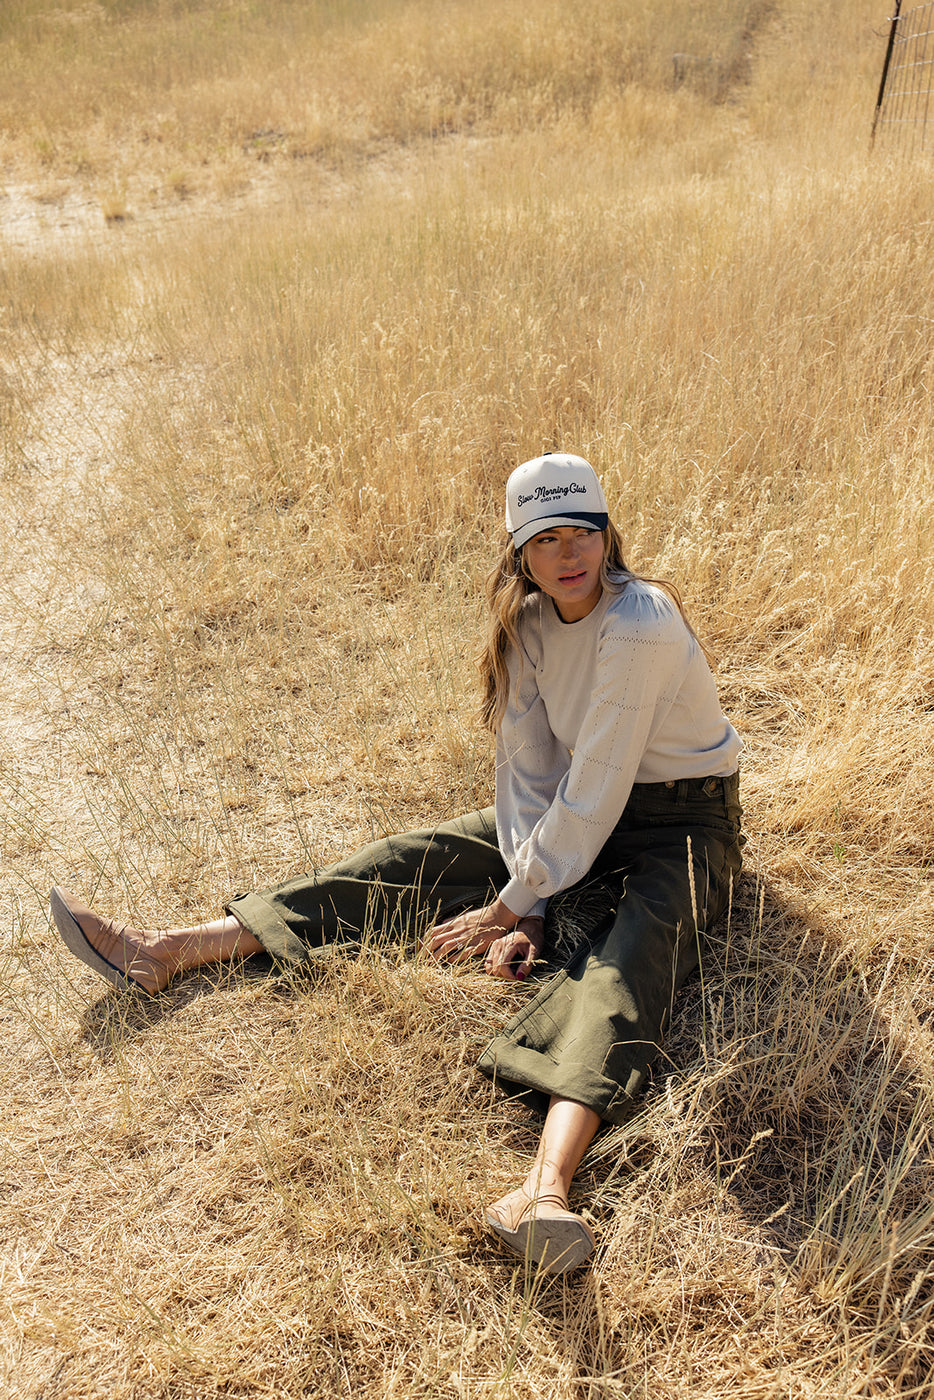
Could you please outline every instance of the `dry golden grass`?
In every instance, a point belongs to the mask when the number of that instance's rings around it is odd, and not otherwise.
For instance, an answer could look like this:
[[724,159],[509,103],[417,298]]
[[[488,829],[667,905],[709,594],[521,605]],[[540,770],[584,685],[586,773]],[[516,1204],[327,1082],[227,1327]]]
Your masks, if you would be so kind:
[[[575,1397],[841,1397],[930,1395],[934,1322],[934,953],[932,349],[934,207],[929,168],[867,153],[885,7],[789,1],[708,6],[596,3],[581,17],[546,0],[467,5],[10,4],[0,13],[3,254],[0,264],[0,493],[7,520],[0,599],[0,820],[5,1126],[0,1174],[0,1388],[13,1397]],[[537,1123],[474,1073],[476,1053],[522,993],[377,947],[294,984],[245,966],[187,978],[153,1001],[115,995],[73,962],[49,930],[45,894],[54,881],[147,922],[215,912],[229,895],[338,856],[372,834],[442,818],[490,797],[490,753],[472,718],[480,581],[497,543],[504,476],[522,458],[554,445],[584,451],[603,474],[636,567],[675,579],[716,655],[725,704],[743,733],[749,872],[702,973],[681,996],[673,1037],[633,1123],[597,1139],[575,1197],[601,1240],[592,1271],[566,1281],[525,1278],[479,1231],[479,1207],[524,1171]]]

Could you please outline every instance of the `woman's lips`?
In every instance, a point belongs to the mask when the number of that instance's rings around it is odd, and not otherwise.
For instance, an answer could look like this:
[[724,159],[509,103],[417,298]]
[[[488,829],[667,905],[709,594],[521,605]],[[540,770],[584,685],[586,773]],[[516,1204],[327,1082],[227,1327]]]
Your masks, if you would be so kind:
[[586,577],[586,571],[582,571],[577,573],[561,576],[560,575],[559,582],[566,586],[571,586],[585,579]]

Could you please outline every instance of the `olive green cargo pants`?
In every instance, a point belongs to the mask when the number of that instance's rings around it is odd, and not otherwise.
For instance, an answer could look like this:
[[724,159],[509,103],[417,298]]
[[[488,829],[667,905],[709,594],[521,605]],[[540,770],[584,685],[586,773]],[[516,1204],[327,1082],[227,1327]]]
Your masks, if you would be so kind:
[[[509,1092],[525,1094],[540,1108],[552,1094],[583,1102],[610,1122],[622,1122],[659,1048],[676,991],[697,964],[705,932],[723,910],[740,871],[742,839],[737,776],[635,785],[624,812],[585,881],[549,901],[545,956],[552,956],[555,941],[571,946],[570,955],[531,997],[525,1006],[483,1052],[478,1067]],[[377,841],[323,871],[302,876],[274,888],[237,897],[228,907],[276,961],[308,964],[339,949],[353,951],[367,932],[406,943],[420,939],[430,925],[453,911],[487,903],[509,878],[498,849],[492,808],[427,829]]]

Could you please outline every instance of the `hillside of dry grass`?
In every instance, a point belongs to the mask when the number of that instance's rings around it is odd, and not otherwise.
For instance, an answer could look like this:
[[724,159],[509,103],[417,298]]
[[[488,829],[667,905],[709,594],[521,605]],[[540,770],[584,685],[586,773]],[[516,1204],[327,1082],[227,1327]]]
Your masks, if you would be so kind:
[[[514,4],[64,3],[10,0],[0,15],[0,494],[6,513],[0,589],[0,825],[5,1127],[0,1165],[0,1384],[11,1397],[613,1397],[922,1396],[931,1393],[934,1294],[932,752],[934,725],[931,353],[934,206],[928,167],[867,146],[887,17],[879,5],[736,0],[718,7],[600,1],[580,16],[547,0]],[[379,947],[294,985],[249,965],[186,977],[153,1001],[114,993],[73,962],[49,929],[46,895],[53,882],[146,924],[214,913],[231,894],[336,858],[370,835],[446,817],[491,797],[491,754],[473,719],[480,582],[499,539],[502,483],[517,461],[556,445],[585,453],[603,476],[634,567],[675,580],[714,654],[725,706],[743,734],[748,872],[632,1123],[597,1139],[575,1197],[599,1233],[593,1269],[563,1280],[525,1278],[480,1232],[479,1207],[523,1173],[536,1122],[476,1076],[476,1053],[523,995],[469,970],[451,974]]]

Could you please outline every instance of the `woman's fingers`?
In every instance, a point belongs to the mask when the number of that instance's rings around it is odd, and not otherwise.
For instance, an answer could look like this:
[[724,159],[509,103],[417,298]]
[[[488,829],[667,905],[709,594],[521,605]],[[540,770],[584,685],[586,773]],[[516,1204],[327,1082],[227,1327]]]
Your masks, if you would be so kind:
[[469,935],[469,929],[466,924],[464,915],[459,915],[442,922],[430,929],[426,938],[426,943],[430,950],[436,952],[455,943],[461,942]]
[[497,940],[489,947],[485,961],[485,971],[491,975],[512,980],[524,980],[534,962],[537,950],[523,932],[514,932]]
[[454,921],[448,920],[431,928],[425,938],[424,945],[431,953],[437,956],[441,954],[442,950],[455,936],[449,925]]
[[469,955],[469,940],[449,934],[432,939],[428,946],[432,956],[441,961],[458,961]]
[[491,975],[522,981],[528,975],[541,951],[544,941],[544,921],[538,916],[526,916],[516,925],[515,929],[492,944],[488,950],[484,969]]
[[427,935],[425,945],[431,954],[439,960],[459,962],[484,951],[500,930],[484,928],[484,920],[488,911],[484,909],[466,911],[434,926]]

